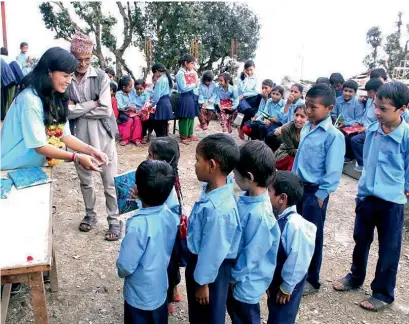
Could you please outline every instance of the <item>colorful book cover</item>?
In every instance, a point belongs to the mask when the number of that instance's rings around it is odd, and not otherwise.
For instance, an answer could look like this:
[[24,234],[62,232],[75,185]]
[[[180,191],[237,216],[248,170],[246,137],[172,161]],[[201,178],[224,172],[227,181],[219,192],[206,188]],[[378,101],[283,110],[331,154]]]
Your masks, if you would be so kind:
[[342,128],[342,130],[345,134],[349,135],[353,134],[357,134],[358,133],[364,129],[364,126],[358,125],[353,125],[355,126],[346,127]]
[[39,167],[34,167],[30,168],[24,169],[19,169],[12,171],[8,172],[8,175],[12,180],[14,184],[17,189],[22,189],[51,182],[51,180],[45,172]]
[[0,193],[1,199],[7,199],[12,187],[13,183],[14,182],[10,179],[6,178],[1,178],[0,181]]
[[196,74],[194,73],[185,73],[184,75],[186,84],[188,85],[195,84],[197,83]]
[[114,178],[115,189],[116,191],[119,214],[124,214],[136,210],[138,207],[137,203],[133,200],[129,201],[129,199],[132,199],[130,192],[135,186],[135,174],[136,170],[132,170],[125,173],[118,175]]

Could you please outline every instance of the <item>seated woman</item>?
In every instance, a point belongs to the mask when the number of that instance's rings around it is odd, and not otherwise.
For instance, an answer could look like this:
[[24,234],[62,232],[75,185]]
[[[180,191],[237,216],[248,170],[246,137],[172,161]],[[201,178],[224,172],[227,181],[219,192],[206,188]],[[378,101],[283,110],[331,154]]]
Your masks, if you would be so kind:
[[281,130],[281,135],[282,143],[278,149],[275,153],[276,163],[276,167],[278,170],[291,171],[298,148],[300,140],[300,136],[301,130],[307,119],[305,104],[304,106],[297,106],[295,109],[293,121],[283,126]]
[[[58,47],[47,49],[33,71],[26,76],[21,83],[24,90],[20,92],[13,102],[4,121],[1,133],[1,170],[24,168],[49,165],[54,166],[63,160],[78,163],[86,169],[100,171],[100,166],[107,162],[107,156],[102,152],[88,145],[71,135],[67,117],[68,111],[68,100],[64,93],[71,81],[78,63],[75,57],[67,51]],[[67,151],[65,147],[69,148],[75,153]]]

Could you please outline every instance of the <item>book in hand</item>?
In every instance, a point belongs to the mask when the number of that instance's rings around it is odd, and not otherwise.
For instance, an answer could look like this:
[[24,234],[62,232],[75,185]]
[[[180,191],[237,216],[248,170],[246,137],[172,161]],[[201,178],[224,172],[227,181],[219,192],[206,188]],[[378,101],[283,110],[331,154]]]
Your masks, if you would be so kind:
[[345,127],[341,129],[344,133],[348,135],[357,134],[363,130],[365,129],[365,127],[361,125],[355,125],[353,126]]
[[119,211],[119,214],[124,214],[136,210],[138,206],[136,201],[131,198],[130,192],[135,186],[135,174],[136,170],[132,170],[125,173],[118,175],[114,177],[114,182],[117,198],[118,207]]
[[9,178],[13,181],[14,184],[17,189],[22,189],[51,182],[51,180],[45,172],[39,167],[31,167],[33,168],[20,169],[9,171],[8,174]]

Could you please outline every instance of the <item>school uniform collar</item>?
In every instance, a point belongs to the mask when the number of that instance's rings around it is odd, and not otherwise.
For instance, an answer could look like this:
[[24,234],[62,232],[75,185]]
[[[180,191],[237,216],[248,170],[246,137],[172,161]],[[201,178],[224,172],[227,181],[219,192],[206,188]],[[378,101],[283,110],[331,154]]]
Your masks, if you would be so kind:
[[190,71],[188,71],[185,69],[181,67],[180,70],[185,74],[193,73],[196,71],[194,69]]
[[131,217],[136,217],[144,215],[149,215],[154,214],[159,212],[163,209],[165,205],[163,204],[164,205],[150,207],[144,208],[143,207],[137,210],[134,216]]
[[[332,120],[329,114],[327,117],[327,118],[320,122],[314,129],[321,128],[325,131],[329,131],[328,130],[332,125]],[[311,130],[311,122],[307,121],[304,127],[309,127],[307,128],[310,132]]]
[[249,197],[248,192],[244,192],[239,198],[240,198],[240,201],[242,201],[247,204],[256,203],[261,202],[267,199],[268,199],[268,193],[267,188],[263,193],[257,196],[250,196]]
[[296,205],[292,205],[294,206],[287,207],[279,216],[278,214],[277,220],[278,220],[287,216],[290,212],[295,213],[297,213],[297,209]]
[[337,98],[339,104],[340,104],[344,103],[349,104],[353,103],[356,99],[356,97],[351,98],[349,101],[346,101],[344,97],[342,96],[341,96]]
[[389,136],[392,139],[399,144],[401,143],[405,132],[405,130],[408,126],[401,116],[401,122],[395,130],[388,134],[385,134],[379,122],[375,122],[371,124],[368,128],[368,131],[374,132],[375,131],[381,135],[385,136]]
[[219,188],[215,189],[208,193],[206,193],[207,188],[208,184],[207,183],[203,185],[203,190],[200,199],[201,202],[205,202],[210,201],[216,207],[222,203],[225,199],[226,198],[232,195],[234,191],[233,189],[233,185],[232,181],[227,180],[227,184]]
[[268,102],[272,102],[270,103],[276,106],[279,106],[283,107],[284,105],[284,101],[285,100],[281,99],[276,103],[273,102],[272,98],[270,98],[266,101]]

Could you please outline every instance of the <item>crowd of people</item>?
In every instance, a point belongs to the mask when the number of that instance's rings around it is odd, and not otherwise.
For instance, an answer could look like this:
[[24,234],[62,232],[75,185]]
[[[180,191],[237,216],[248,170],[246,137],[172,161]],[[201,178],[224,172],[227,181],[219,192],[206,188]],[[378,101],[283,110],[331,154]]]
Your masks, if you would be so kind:
[[[93,170],[101,174],[106,201],[108,228],[104,239],[111,241],[120,240],[124,226],[119,216],[114,184],[117,167],[116,139],[119,135],[120,145],[147,144],[148,158],[138,166],[130,199],[136,199],[139,209],[128,219],[117,262],[118,275],[124,279],[124,323],[167,323],[175,301],[179,301],[180,268],[184,266],[190,323],[225,323],[226,310],[233,323],[260,323],[260,299],[267,293],[268,323],[295,323],[302,296],[319,291],[324,242],[324,225],[330,196],[339,185],[344,164],[355,158],[357,170],[362,172],[358,187],[351,272],[333,283],[334,290],[345,291],[360,287],[364,282],[369,251],[376,226],[379,239],[379,256],[371,296],[359,304],[368,311],[380,311],[393,303],[401,246],[404,210],[409,194],[409,128],[406,109],[409,103],[409,88],[402,83],[387,80],[383,69],[375,69],[366,85],[367,98],[357,96],[358,85],[352,80],[345,81],[339,73],[321,78],[306,92],[301,84],[292,85],[288,99],[284,99],[284,88],[268,79],[262,82],[262,92],[258,94],[254,61],[246,61],[236,87],[229,73],[219,75],[215,84],[213,72],[206,71],[199,81],[193,56],[185,55],[180,59],[180,68],[173,79],[163,64],[152,65],[153,85],[148,88],[144,81],[124,76],[116,83],[113,69],[101,70],[91,66],[93,42],[87,35],[76,33],[69,52],[57,46],[46,51],[33,70],[22,79],[19,92],[8,110],[1,132],[1,170],[59,164],[62,160],[75,162],[85,206],[85,215],[78,228],[85,232],[91,231],[97,221]],[[199,139],[193,134],[195,117],[205,132],[216,115],[220,122],[221,132],[204,137],[196,146],[195,173],[203,188],[188,218],[184,212],[182,190],[178,173],[180,150],[178,141],[169,135],[169,120],[178,119],[179,142],[186,146]],[[232,135],[233,123],[237,123],[240,139],[250,139],[239,147]],[[234,184],[239,186],[244,193],[236,197]]]

